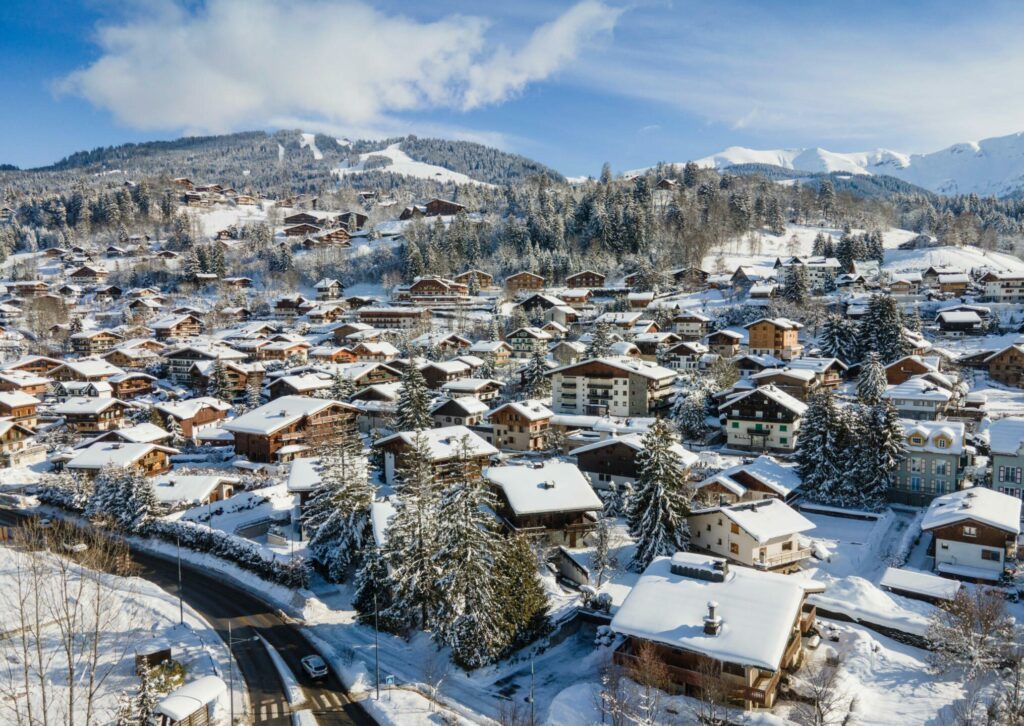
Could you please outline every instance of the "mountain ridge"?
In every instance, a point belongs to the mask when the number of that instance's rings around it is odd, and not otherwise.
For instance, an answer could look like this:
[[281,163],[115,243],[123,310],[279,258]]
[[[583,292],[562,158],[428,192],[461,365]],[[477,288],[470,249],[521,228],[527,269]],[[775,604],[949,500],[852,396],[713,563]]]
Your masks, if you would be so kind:
[[820,147],[777,149],[756,149],[734,146],[692,161],[699,166],[721,170],[736,166],[761,164],[810,173],[846,173],[854,175],[888,175],[939,194],[951,195],[976,193],[983,196],[1008,196],[1024,191],[1024,131],[1014,134],[954,144],[934,152],[913,154],[882,148],[870,151],[836,152]]

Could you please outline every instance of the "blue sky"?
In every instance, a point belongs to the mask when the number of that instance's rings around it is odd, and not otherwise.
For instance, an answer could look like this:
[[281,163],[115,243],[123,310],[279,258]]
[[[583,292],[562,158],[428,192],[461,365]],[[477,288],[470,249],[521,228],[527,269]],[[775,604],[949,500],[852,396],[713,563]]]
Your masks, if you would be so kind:
[[596,174],[604,160],[617,170],[705,156],[732,144],[765,148],[819,145],[839,152],[884,147],[913,152],[931,151],[953,143],[1024,131],[1024,4],[1005,2],[846,2],[595,0],[499,3],[378,0],[4,0],[0,5],[0,70],[7,102],[0,106],[0,161],[27,167],[48,163],[74,151],[123,142],[262,128],[301,128],[354,137],[413,134],[475,139],[531,156],[569,174]]

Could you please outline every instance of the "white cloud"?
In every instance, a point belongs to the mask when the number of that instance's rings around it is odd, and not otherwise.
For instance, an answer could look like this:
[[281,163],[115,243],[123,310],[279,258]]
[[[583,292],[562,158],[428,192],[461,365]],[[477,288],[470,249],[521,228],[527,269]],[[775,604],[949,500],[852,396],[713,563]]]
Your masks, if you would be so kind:
[[274,125],[286,118],[301,125],[365,130],[395,127],[395,113],[442,108],[469,109],[506,100],[530,83],[541,81],[573,61],[590,38],[613,27],[621,11],[593,0],[583,0],[552,21],[536,28],[521,49],[490,51],[487,19],[454,14],[431,23],[381,12],[358,0],[291,0],[210,0],[193,12],[170,0],[147,5],[148,14],[129,17],[98,29],[99,60],[57,82],[58,91],[80,95],[99,107],[109,109],[121,123],[136,128],[183,128],[195,132],[223,132],[256,125]]
[[900,24],[878,12],[853,23],[819,13],[805,20],[781,17],[774,5],[733,8],[708,4],[687,6],[686,16],[674,18],[659,11],[642,17],[634,16],[617,31],[616,45],[572,70],[573,79],[625,97],[659,102],[744,133],[792,138],[798,145],[845,139],[851,144],[899,144],[917,151],[933,150],[939,144],[1017,132],[1024,129],[1024,46],[1019,41],[1020,11],[1004,5],[1001,13],[977,13],[965,19],[919,18]]

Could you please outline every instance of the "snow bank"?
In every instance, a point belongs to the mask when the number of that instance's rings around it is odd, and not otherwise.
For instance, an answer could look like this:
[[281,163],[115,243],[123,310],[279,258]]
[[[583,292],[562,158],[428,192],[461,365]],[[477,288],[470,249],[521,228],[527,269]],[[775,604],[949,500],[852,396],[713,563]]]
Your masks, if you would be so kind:
[[808,595],[809,602],[829,611],[845,615],[856,621],[880,625],[913,635],[925,637],[928,629],[930,611],[934,611],[934,607],[926,603],[905,598],[883,591],[864,578],[853,576],[829,582],[825,593]]
[[274,664],[277,670],[288,701],[291,706],[299,705],[305,702],[306,698],[305,693],[292,672],[282,657],[274,647],[264,638],[260,635],[257,635]]

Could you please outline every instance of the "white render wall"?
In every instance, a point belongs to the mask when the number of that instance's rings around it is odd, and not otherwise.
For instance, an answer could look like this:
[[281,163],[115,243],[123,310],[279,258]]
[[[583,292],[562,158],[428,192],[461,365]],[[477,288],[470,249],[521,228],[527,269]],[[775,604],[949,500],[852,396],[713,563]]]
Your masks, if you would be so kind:
[[[954,565],[958,565],[989,570],[995,573],[1001,573],[1004,567],[1003,558],[1003,549],[996,547],[983,547],[979,545],[970,543],[939,539],[936,543],[936,564],[942,563]],[[1000,559],[996,561],[982,559],[981,553],[983,549],[998,550]]]

